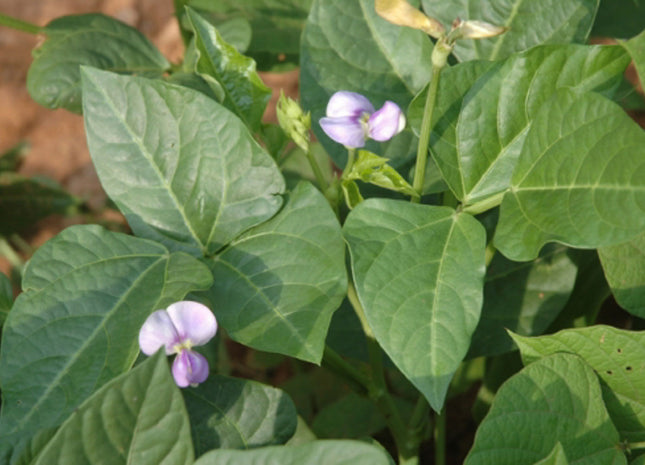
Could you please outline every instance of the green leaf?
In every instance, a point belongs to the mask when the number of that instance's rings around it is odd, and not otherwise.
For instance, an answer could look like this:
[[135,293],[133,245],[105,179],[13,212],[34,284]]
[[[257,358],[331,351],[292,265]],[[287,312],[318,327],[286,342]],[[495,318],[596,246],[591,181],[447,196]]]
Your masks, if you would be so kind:
[[[430,68],[431,44],[428,37],[421,31],[393,25],[376,14],[373,0],[315,0],[302,39],[300,88],[302,107],[311,111],[314,133],[339,167],[344,167],[346,160],[346,151],[343,146],[328,138],[318,124],[319,119],[325,115],[327,103],[332,94],[340,90],[356,91],[364,95],[378,108],[387,100],[392,100],[404,109],[428,81],[431,72]],[[409,131],[405,131],[385,144],[369,142],[366,149],[392,159],[392,166],[396,167],[409,159],[416,149],[416,139]]]
[[645,234],[641,234],[629,242],[609,247],[603,247],[598,249],[603,269],[617,303],[632,314],[642,318],[645,318]]
[[592,37],[608,37],[625,39],[638,34],[645,29],[645,3],[641,0],[625,0],[621,1],[611,0],[601,0],[597,15],[591,33]]
[[532,338],[511,334],[520,349],[524,362],[528,363],[557,352],[574,353],[583,359],[596,373],[601,380],[602,393],[608,411],[622,438],[631,441],[641,441],[645,440],[645,376],[645,368],[643,361],[645,354],[645,332],[633,332],[600,325],[591,327],[565,330],[552,335]]
[[32,465],[40,453],[47,445],[55,434],[59,427],[53,427],[41,430],[26,442],[15,447],[16,450],[21,452],[17,455],[12,456],[10,463],[12,465]]
[[620,43],[628,51],[631,56],[635,66],[642,86],[645,86],[645,30],[640,33],[640,34],[628,41]]
[[388,165],[388,159],[365,150],[358,150],[358,157],[349,173],[345,174],[344,178],[348,180],[358,180],[390,190],[414,197],[418,197],[418,195],[412,187],[395,169]]
[[224,91],[225,97],[222,104],[243,120],[252,131],[259,130],[262,117],[267,104],[271,96],[271,90],[263,82],[255,70],[256,66],[253,60],[241,54],[232,46],[224,41],[214,26],[200,16],[193,10],[187,7],[186,12],[194,30],[196,49],[199,55],[194,69],[201,77],[215,79]]
[[566,454],[560,442],[557,442],[551,453],[544,459],[539,461],[534,465],[569,465]]
[[384,199],[368,199],[355,208],[347,218],[343,231],[350,250],[354,281],[369,324],[380,344],[398,368],[425,396],[435,410],[439,411],[443,404],[450,381],[467,351],[471,336],[479,319],[482,302],[482,292],[485,269],[484,264],[485,232],[480,223],[467,214],[456,214],[452,208],[413,204],[407,202]]
[[594,93],[580,95],[563,89],[538,112],[528,134],[513,176],[511,189],[504,197],[495,238],[496,247],[509,258],[520,261],[534,259],[543,244],[553,240],[575,247],[592,248],[612,245],[629,240],[645,230],[645,132],[617,105]]
[[190,416],[193,442],[198,456],[212,449],[249,449],[264,446],[285,443],[294,434],[297,423],[297,414],[293,402],[283,391],[257,382],[215,375],[195,388],[183,390],[186,407]]
[[73,410],[100,386],[130,368],[139,351],[137,339],[140,326],[151,312],[180,300],[191,290],[206,289],[213,280],[207,268],[195,259],[183,253],[170,253],[158,243],[107,231],[97,226],[76,226],[67,229],[38,249],[26,267],[23,282],[24,292],[17,298],[4,326],[0,354],[0,382],[2,386],[2,409],[0,417],[0,436],[7,437],[12,434],[29,436],[41,429],[59,425]]
[[645,455],[641,455],[632,461],[630,461],[630,465],[645,465]]
[[497,26],[503,26],[509,29],[504,34],[490,39],[480,40],[459,40],[455,46],[454,54],[461,62],[477,59],[498,60],[540,44],[586,43],[590,31],[598,8],[599,0],[491,0],[484,2],[477,0],[457,0],[453,1],[435,0],[421,0],[426,13],[437,18],[448,26],[458,17],[471,20],[482,20]]
[[257,144],[241,121],[222,106],[198,92],[157,81],[120,75],[84,68],[83,77],[85,122],[89,148],[103,187],[125,215],[135,234],[159,241],[174,249],[184,250],[198,255],[214,253],[242,232],[272,217],[281,206],[284,181],[272,158]]
[[262,464],[301,465],[390,465],[390,458],[384,450],[375,446],[362,442],[350,440],[321,440],[293,446],[276,446],[247,451],[223,450],[217,450],[209,452],[196,461],[194,465],[258,465]]
[[539,258],[531,262],[518,263],[510,261],[500,254],[496,255],[487,269],[486,280],[484,288],[484,301],[480,321],[474,334],[469,352],[469,357],[497,355],[512,350],[515,346],[505,330],[508,329],[522,335],[540,335],[546,330],[566,304],[574,287],[578,267],[569,255],[569,250],[562,246],[551,246],[543,250]]
[[241,343],[260,350],[280,353],[319,364],[323,352],[325,339],[332,314],[339,307],[346,292],[347,280],[345,267],[344,244],[338,221],[325,198],[310,183],[302,182],[292,191],[284,208],[271,220],[249,231],[236,239],[210,263],[215,282],[208,294],[219,322],[231,337]]
[[372,401],[355,393],[351,393],[341,399],[320,409],[311,426],[316,436],[320,438],[358,438],[371,436],[386,427],[386,420]]
[[592,369],[579,358],[570,354],[557,354],[532,363],[510,379],[500,388],[490,411],[478,428],[473,447],[466,459],[465,465],[491,464],[502,465],[524,465],[533,464],[548,457],[559,441],[569,462],[593,465],[626,464],[625,457],[620,449],[619,436],[609,417],[602,400],[599,383]]
[[45,27],[46,42],[34,51],[34,59],[27,77],[27,87],[32,99],[50,109],[63,108],[79,114],[82,110],[80,65],[85,65],[116,72],[152,77],[161,77],[170,65],[160,52],[137,30],[113,18],[99,14],[85,14],[87,15],[68,16],[57,18]]
[[26,142],[19,142],[19,143],[10,148],[4,152],[0,154],[0,172],[5,171],[17,171],[20,166],[22,162],[24,157],[28,151],[29,147]]
[[0,272],[0,327],[2,326],[13,305],[13,290],[11,282],[9,278],[5,274]]
[[0,210],[2,214],[0,222],[0,235],[8,235],[23,231],[34,226],[36,222],[52,214],[65,214],[71,211],[73,207],[79,205],[81,201],[61,188],[51,181],[34,178],[27,178],[11,172],[0,172]]
[[49,465],[55,463],[70,465],[124,465],[128,464],[147,465],[191,465],[195,459],[190,437],[190,425],[181,394],[169,371],[165,354],[161,350],[157,355],[106,385],[75,410],[40,454],[33,465]]
[[[567,88],[581,93],[593,90],[608,92],[619,84],[630,57],[618,46],[569,46],[541,46],[511,57],[502,65],[492,68],[482,76],[465,96],[456,124],[456,135],[453,140],[451,130],[447,131],[448,139],[432,146],[437,163],[456,196],[467,205],[498,195],[509,187],[511,178],[526,137],[538,112],[558,89]],[[446,116],[454,118],[454,109],[452,113],[448,112]],[[486,64],[481,64],[479,69],[473,66],[475,73]]]

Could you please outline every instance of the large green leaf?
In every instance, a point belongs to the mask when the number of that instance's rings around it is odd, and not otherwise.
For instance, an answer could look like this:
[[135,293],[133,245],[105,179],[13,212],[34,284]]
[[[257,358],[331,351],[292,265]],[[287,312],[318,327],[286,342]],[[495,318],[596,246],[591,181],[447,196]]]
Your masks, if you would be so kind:
[[10,310],[13,305],[13,290],[11,282],[5,274],[0,272],[0,328],[3,324]]
[[187,8],[187,14],[195,34],[195,44],[199,57],[195,65],[195,70],[208,81],[213,78],[224,92],[225,97],[222,103],[245,122],[251,130],[255,131],[259,129],[262,117],[267,104],[271,96],[271,90],[262,81],[255,69],[257,64],[251,59],[241,54],[233,47],[222,39],[215,27],[191,9]]
[[640,34],[628,41],[622,43],[623,47],[628,51],[632,58],[635,66],[642,86],[645,86],[645,30],[640,33]]
[[645,229],[645,132],[623,112],[619,106],[597,94],[591,93],[581,95],[567,90],[561,90],[538,113],[528,134],[512,180],[512,187],[504,197],[495,238],[496,247],[509,258],[520,261],[534,259],[545,242],[556,241],[575,247],[590,248],[612,245],[630,240]]
[[130,368],[138,352],[137,336],[140,327],[151,312],[183,298],[189,291],[208,287],[213,280],[206,266],[189,255],[180,252],[171,254],[162,246],[153,242],[107,231],[97,226],[76,226],[66,230],[40,248],[28,263],[23,279],[24,292],[17,298],[4,326],[0,354],[0,378],[3,399],[0,420],[0,436],[7,437],[12,434],[29,436],[40,429],[58,425],[98,387]]
[[[447,139],[431,146],[437,163],[456,196],[467,205],[487,198],[504,191],[509,187],[512,174],[527,134],[537,113],[546,101],[550,99],[558,89],[567,88],[582,92],[593,90],[607,92],[619,84],[624,70],[629,62],[629,57],[620,46],[585,46],[569,45],[565,46],[541,46],[511,57],[503,65],[493,68],[483,75],[465,96],[456,123],[456,133],[454,137],[450,127],[444,130],[445,123],[438,128],[442,137]],[[445,113],[449,120],[456,116],[454,111]],[[479,69],[474,66],[470,66],[475,72]]]
[[603,247],[598,249],[603,269],[613,295],[620,306],[637,316],[645,319],[645,234],[641,234],[634,239],[626,243],[608,247]]
[[464,465],[525,465],[533,464],[549,456],[558,442],[562,445],[568,460],[572,463],[582,463],[590,465],[626,464],[626,459],[620,448],[620,439],[603,403],[599,383],[592,369],[579,358],[570,354],[557,354],[532,363],[510,379],[500,388],[490,411],[477,430],[474,444]]
[[332,313],[339,307],[346,292],[347,282],[344,253],[344,245],[338,221],[326,200],[310,183],[302,182],[292,192],[286,205],[274,218],[242,235],[209,263],[214,276],[214,284],[208,294],[219,322],[233,339],[256,349],[285,354],[315,363],[320,362]]
[[331,465],[390,465],[391,460],[387,453],[382,449],[364,442],[349,440],[321,440],[293,446],[276,446],[247,451],[223,450],[217,450],[209,452],[196,461],[194,465]]
[[[420,31],[393,25],[376,14],[373,0],[315,0],[302,39],[300,88],[303,108],[312,112],[313,131],[339,167],[344,167],[347,153],[344,148],[327,137],[318,124],[319,119],[324,116],[329,98],[337,91],[346,90],[358,92],[366,96],[378,108],[387,100],[394,101],[404,109],[429,80],[430,68],[431,44],[428,37]],[[396,167],[409,158],[416,148],[416,140],[408,130],[386,144],[369,143],[365,149],[394,160],[392,165]]]
[[449,25],[458,17],[471,20],[482,20],[508,29],[504,34],[490,39],[480,40],[461,40],[457,42],[454,53],[460,61],[479,59],[496,60],[505,58],[516,52],[522,51],[541,44],[585,43],[590,32],[600,0],[455,0],[451,1],[439,0],[421,0],[427,14],[441,20],[444,24]]
[[618,329],[602,325],[584,328],[565,330],[552,335],[533,338],[512,335],[520,349],[524,362],[528,363],[557,352],[566,352],[576,354],[595,370],[602,381],[601,386],[607,409],[622,438],[631,441],[645,441],[645,368],[643,361],[645,354],[645,332],[635,332]]
[[369,199],[356,207],[347,218],[343,231],[350,249],[354,281],[368,320],[377,340],[400,370],[425,396],[436,411],[441,410],[451,378],[465,355],[480,315],[484,274],[485,231],[479,222],[467,214],[456,214],[452,208],[413,204],[407,202],[384,199]]
[[215,375],[196,388],[184,390],[183,394],[190,417],[193,442],[198,456],[212,449],[249,449],[264,446],[285,443],[294,434],[297,423],[297,414],[293,403],[287,394],[280,390],[257,382]]
[[550,454],[545,458],[536,463],[535,465],[569,465],[566,454],[561,444],[558,441]]
[[569,255],[569,249],[562,246],[552,246],[544,249],[539,258],[531,262],[518,263],[510,261],[500,254],[496,255],[487,269],[483,306],[480,320],[472,339],[468,357],[496,355],[513,349],[514,345],[506,331],[508,329],[523,335],[540,335],[546,330],[566,304],[575,284],[577,272],[577,266]]
[[115,19],[99,14],[88,14],[84,15],[59,17],[45,27],[46,41],[34,51],[34,59],[27,77],[27,87],[32,99],[44,106],[52,109],[63,108],[78,113],[82,110],[80,65],[86,65],[120,73],[136,74],[141,76],[160,77],[171,66],[160,52],[137,30]]
[[7,235],[24,231],[33,226],[39,220],[53,214],[64,214],[72,211],[73,207],[79,205],[81,201],[58,186],[52,181],[34,178],[27,178],[12,172],[1,172],[0,178],[0,235]]
[[37,465],[50,465],[55,463],[69,465],[193,465],[194,454],[190,437],[190,424],[182,397],[170,374],[165,354],[161,351],[131,371],[110,382],[79,406],[64,423],[32,464]]
[[161,82],[84,68],[83,74],[85,123],[90,151],[103,187],[123,212],[137,235],[157,240],[174,249],[186,250],[194,254],[212,254],[244,231],[270,218],[281,207],[284,181],[272,158],[257,144],[241,121],[223,107],[199,92]]

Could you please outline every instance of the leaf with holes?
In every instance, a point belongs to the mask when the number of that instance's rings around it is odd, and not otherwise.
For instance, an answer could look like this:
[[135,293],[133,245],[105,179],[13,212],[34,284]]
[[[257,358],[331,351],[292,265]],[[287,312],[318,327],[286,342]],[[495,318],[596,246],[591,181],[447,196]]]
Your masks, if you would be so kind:
[[512,179],[511,189],[504,197],[494,241],[498,249],[510,259],[520,261],[534,259],[544,243],[555,241],[575,247],[592,248],[612,245],[631,240],[645,229],[645,133],[619,106],[595,93],[579,95],[571,91],[561,90],[537,114],[528,134]]
[[131,367],[138,353],[138,330],[151,312],[183,298],[189,291],[207,288],[213,280],[206,266],[185,253],[169,253],[166,248],[154,242],[106,231],[97,226],[76,226],[67,229],[39,249],[29,262],[23,277],[23,293],[17,298],[4,326],[0,351],[0,382],[2,386],[2,410],[0,414],[0,437],[29,437],[40,429],[58,425],[99,387]]
[[233,339],[256,349],[284,354],[315,363],[321,360],[326,336],[332,314],[340,305],[346,293],[347,279],[345,267],[344,244],[337,218],[321,193],[308,183],[302,182],[295,187],[283,209],[272,219],[237,238],[221,253],[209,263],[214,276],[214,285],[205,296],[213,302],[213,308],[219,322]]
[[256,70],[255,62],[236,51],[232,46],[224,41],[216,29],[207,21],[193,10],[187,7],[186,12],[195,33],[195,46],[199,56],[195,64],[195,71],[207,81],[214,79],[224,92],[223,105],[242,119],[252,131],[258,131],[264,111],[271,96],[271,91],[262,81]]
[[288,395],[280,390],[257,382],[215,375],[195,388],[183,390],[186,407],[190,416],[193,442],[198,456],[212,449],[248,449],[277,444],[284,444],[295,432],[297,421],[297,415],[295,407]]
[[376,339],[399,369],[425,396],[436,411],[441,410],[450,381],[466,353],[480,315],[484,274],[485,230],[471,215],[455,213],[454,209],[383,199],[369,199],[356,207],[348,216],[343,231],[349,246],[354,280],[359,298]]
[[27,77],[27,88],[32,98],[41,105],[51,109],[62,108],[78,113],[82,110],[80,67],[84,65],[115,72],[133,74],[150,77],[161,77],[170,65],[160,52],[137,30],[113,18],[99,14],[85,14],[87,15],[65,16],[56,19],[43,28],[47,38],[43,44],[34,51],[34,59]]
[[599,382],[593,370],[578,357],[571,354],[555,354],[531,364],[505,382],[497,393],[491,409],[478,428],[473,446],[463,465],[530,465],[549,457],[559,441],[568,460],[573,463],[583,463],[591,465],[626,464],[626,460],[620,446],[620,439],[603,403]]
[[244,231],[272,217],[281,206],[284,181],[273,160],[254,140],[242,122],[226,109],[199,92],[158,81],[119,75],[87,68],[83,70],[84,102],[84,116],[89,148],[102,185],[124,214],[136,235],[160,241],[169,247],[199,255],[211,255]]
[[[420,31],[393,25],[376,14],[373,0],[315,0],[302,37],[300,88],[303,107],[311,112],[314,133],[339,167],[344,167],[346,160],[346,149],[326,136],[318,124],[319,119],[325,115],[327,104],[332,94],[340,90],[354,91],[365,95],[377,109],[387,100],[393,101],[404,109],[427,82],[431,73],[429,60],[420,57],[430,57],[432,48],[428,37]],[[409,159],[416,149],[416,139],[408,129],[383,145],[371,141],[365,149],[391,159],[391,165],[396,168]]]
[[537,45],[548,44],[585,43],[591,29],[600,0],[489,0],[484,2],[480,0],[421,0],[426,13],[439,19],[445,24],[451,24],[457,17],[470,20],[481,20],[499,26],[509,28],[505,33],[493,38],[481,40],[461,40],[457,42],[454,53],[461,62],[477,59],[496,60],[505,58],[516,52],[524,51]]
[[132,370],[107,384],[81,405],[74,412],[62,425],[47,445],[32,463],[36,465],[47,465],[55,463],[70,465],[124,465],[128,464],[147,465],[193,465],[194,454],[190,436],[190,424],[181,394],[169,371],[165,354],[161,351],[154,356]]
[[511,334],[519,348],[525,363],[530,363],[535,360],[559,352],[566,352],[576,354],[592,367],[603,382],[601,388],[607,409],[622,438],[632,441],[645,441],[645,366],[643,362],[645,358],[645,332],[626,331],[602,325],[592,327],[564,330],[552,335],[532,338]]

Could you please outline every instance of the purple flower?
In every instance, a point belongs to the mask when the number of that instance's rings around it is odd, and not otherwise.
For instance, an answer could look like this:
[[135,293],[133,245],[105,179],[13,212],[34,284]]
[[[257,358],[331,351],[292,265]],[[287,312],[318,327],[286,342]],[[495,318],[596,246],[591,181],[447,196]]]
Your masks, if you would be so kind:
[[217,330],[217,322],[211,310],[200,303],[188,301],[182,301],[171,304],[167,309],[154,311],[146,320],[139,333],[139,344],[142,352],[151,356],[163,346],[167,355],[177,354],[172,366],[172,373],[176,383],[180,387],[195,386],[207,379],[209,372],[208,363],[204,356],[190,349],[194,346],[204,345],[213,338]]
[[332,96],[327,105],[326,116],[320,119],[320,125],[326,134],[335,141],[351,148],[364,147],[367,137],[378,141],[387,141],[404,129],[406,121],[403,111],[393,102],[387,100],[377,112],[367,98],[357,93],[346,91],[339,91]]

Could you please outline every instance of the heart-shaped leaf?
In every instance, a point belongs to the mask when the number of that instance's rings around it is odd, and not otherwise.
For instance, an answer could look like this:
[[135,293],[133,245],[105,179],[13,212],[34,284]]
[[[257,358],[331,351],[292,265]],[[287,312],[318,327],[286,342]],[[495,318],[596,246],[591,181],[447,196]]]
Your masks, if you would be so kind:
[[190,424],[181,394],[169,371],[165,354],[161,350],[157,355],[104,386],[75,410],[37,457],[32,465],[49,465],[55,463],[70,465],[193,465],[194,454],[190,436]]
[[465,465],[493,464],[500,465],[531,465],[550,456],[557,443],[561,444],[568,460],[573,463],[583,463],[591,465],[626,464],[626,459],[620,447],[620,439],[603,403],[599,382],[593,370],[578,357],[570,354],[556,354],[532,363],[508,380],[498,391],[490,411],[478,428],[473,447],[466,459]]
[[297,421],[297,415],[295,407],[288,395],[280,390],[257,382],[214,375],[196,388],[183,390],[186,407],[190,416],[193,442],[198,456],[212,449],[248,449],[287,442],[295,432]]
[[325,339],[332,314],[339,307],[346,292],[347,281],[345,265],[344,244],[338,221],[327,201],[311,184],[304,182],[296,186],[284,208],[274,218],[240,236],[209,263],[214,276],[214,284],[207,296],[213,303],[213,308],[219,322],[233,339],[256,349],[285,354],[318,364],[322,357]]
[[34,51],[34,59],[27,77],[27,88],[32,98],[41,105],[51,109],[62,108],[78,113],[82,110],[80,65],[84,65],[115,72],[134,74],[151,77],[161,77],[170,65],[160,52],[137,30],[113,18],[99,14],[85,14],[87,15],[66,16],[55,19],[45,27],[46,41]]
[[238,465],[261,464],[304,465],[391,465],[391,459],[384,450],[368,443],[349,440],[320,440],[292,446],[275,446],[247,451],[223,450],[217,450],[209,452],[196,461],[194,465]]
[[450,381],[466,353],[480,315],[484,274],[485,231],[479,222],[468,214],[456,214],[452,208],[413,204],[407,202],[383,199],[369,199],[356,207],[347,218],[343,231],[350,250],[354,281],[369,324],[377,340],[400,370],[426,397],[434,409],[438,411],[442,408]]
[[224,41],[214,26],[188,7],[186,12],[195,33],[195,47],[199,53],[199,57],[196,62],[195,69],[200,75],[217,80],[224,93],[224,99],[222,103],[245,122],[251,130],[255,131],[259,129],[262,117],[267,104],[271,96],[271,91],[262,81],[255,69],[256,65],[253,60],[241,54],[232,46]]
[[595,93],[580,94],[561,89],[536,115],[528,134],[513,176],[511,189],[504,197],[495,237],[496,247],[509,258],[519,261],[534,259],[545,242],[556,241],[575,247],[592,248],[617,244],[632,239],[645,229],[645,132],[616,104]]
[[0,436],[30,436],[40,429],[58,425],[82,402],[100,386],[130,368],[139,350],[137,339],[140,327],[151,312],[183,298],[189,291],[207,288],[213,280],[206,266],[187,254],[170,252],[158,243],[108,231],[96,226],[76,226],[66,230],[40,248],[28,263],[23,279],[24,292],[18,297],[4,325],[0,353],[0,382],[2,386],[2,409],[0,417]]
[[497,26],[502,26],[508,29],[505,33],[493,38],[481,40],[461,40],[457,42],[454,53],[461,62],[477,59],[496,60],[505,58],[516,52],[522,51],[541,44],[585,43],[591,29],[600,0],[489,0],[484,2],[480,0],[422,0],[423,7],[428,15],[438,18],[445,24],[450,24],[458,17],[470,20],[481,20]]
[[594,369],[603,382],[601,386],[607,409],[622,438],[631,441],[645,441],[645,367],[642,362],[645,357],[645,332],[637,332],[622,330],[602,325],[592,327],[564,330],[552,335],[532,338],[511,334],[520,349],[523,360],[527,363],[557,352],[566,352],[576,354]]
[[226,109],[199,92],[161,82],[84,68],[83,74],[85,122],[89,148],[103,187],[125,215],[135,234],[159,241],[174,249],[184,250],[197,255],[211,255],[244,231],[270,218],[281,207],[284,181],[273,160],[254,140],[242,122]]
[[[327,103],[332,94],[341,90],[355,91],[364,95],[378,108],[387,100],[393,101],[403,108],[407,107],[411,100],[428,81],[431,73],[430,69],[431,43],[427,35],[418,30],[393,25],[376,14],[373,0],[315,0],[302,37],[300,89],[303,107],[311,112],[313,131],[339,167],[344,167],[346,160],[346,151],[343,146],[328,138],[318,124],[319,119],[325,115]],[[416,138],[407,130],[386,144],[369,143],[366,149],[391,159],[395,168],[410,158],[416,148]]]

